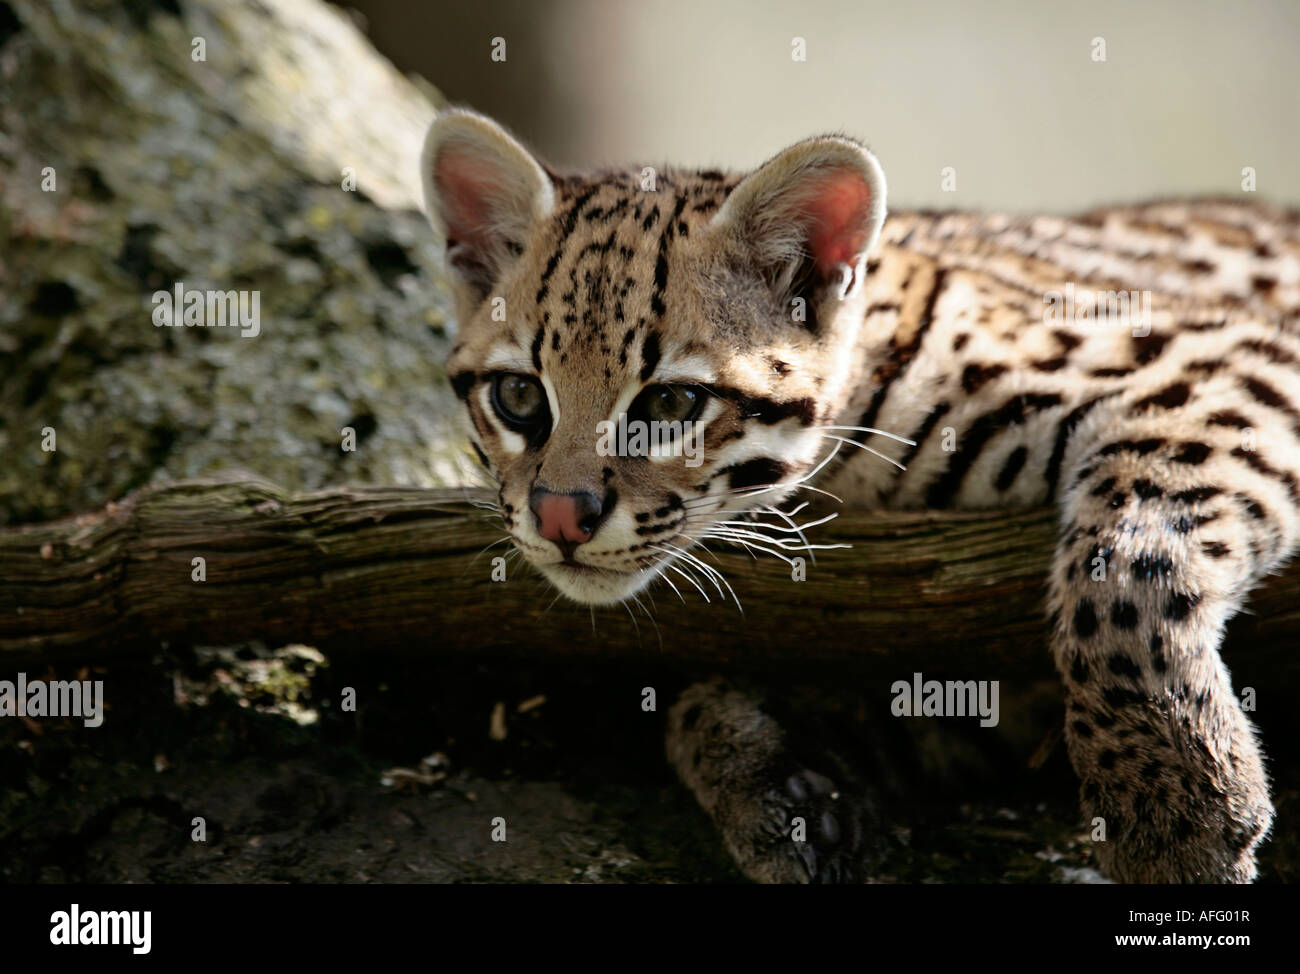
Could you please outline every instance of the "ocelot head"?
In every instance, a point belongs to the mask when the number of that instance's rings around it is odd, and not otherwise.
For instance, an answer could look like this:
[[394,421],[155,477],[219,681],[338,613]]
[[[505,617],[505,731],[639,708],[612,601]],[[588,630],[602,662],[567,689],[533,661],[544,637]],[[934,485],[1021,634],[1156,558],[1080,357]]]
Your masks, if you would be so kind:
[[799,488],[827,452],[826,429],[847,400],[851,360],[862,318],[866,259],[885,218],[885,181],[869,150],[844,136],[817,137],[794,144],[748,175],[644,167],[564,175],[543,164],[495,122],[468,111],[448,111],[431,123],[421,159],[427,214],[441,236],[457,293],[458,334],[446,370],[470,417],[473,448],[498,487],[497,505],[515,546],[560,592],[581,603],[605,604],[629,598],[660,576],[679,588],[712,589],[693,546],[707,538],[789,541],[793,527],[776,505]]

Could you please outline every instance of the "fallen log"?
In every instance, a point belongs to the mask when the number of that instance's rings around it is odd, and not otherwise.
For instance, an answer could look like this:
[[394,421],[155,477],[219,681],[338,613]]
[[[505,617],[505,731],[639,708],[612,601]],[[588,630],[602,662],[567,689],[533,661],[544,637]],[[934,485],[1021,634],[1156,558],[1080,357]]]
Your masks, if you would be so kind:
[[[866,669],[1003,667],[1021,671],[1050,672],[1044,641],[1043,584],[1056,529],[1051,510],[978,513],[846,512],[817,530],[818,542],[848,542],[852,549],[824,552],[799,582],[780,561],[717,549],[717,559],[744,608],[706,588],[710,602],[682,583],[684,601],[661,584],[650,591],[655,606],[590,609],[563,601],[517,560],[493,562],[506,553],[502,530],[478,504],[490,496],[483,490],[358,486],[292,494],[257,478],[183,481],[147,488],[91,514],[0,531],[0,659],[86,661],[168,643],[304,642],[328,651],[549,656],[573,660],[642,654],[707,664],[852,663]],[[1295,571],[1267,581],[1231,634],[1252,658],[1296,672],[1294,648],[1300,628],[1300,578]]]

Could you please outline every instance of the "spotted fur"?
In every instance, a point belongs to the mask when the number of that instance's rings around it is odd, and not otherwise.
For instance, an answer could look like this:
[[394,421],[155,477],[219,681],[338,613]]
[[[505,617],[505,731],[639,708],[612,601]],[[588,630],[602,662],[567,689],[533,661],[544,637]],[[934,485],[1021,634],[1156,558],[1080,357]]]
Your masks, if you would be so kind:
[[[1110,877],[1130,881],[1249,881],[1273,814],[1259,745],[1218,654],[1224,627],[1254,584],[1292,554],[1300,534],[1300,213],[1258,204],[1209,200],[1102,209],[1072,219],[913,212],[884,216],[885,181],[868,150],[838,135],[800,142],[749,175],[661,170],[648,191],[642,169],[566,176],[547,170],[495,124],[466,112],[435,120],[423,157],[429,213],[459,274],[460,335],[447,366],[473,424],[475,447],[500,486],[500,508],[515,544],[565,595],[591,604],[627,599],[658,577],[692,576],[689,548],[714,524],[772,506],[818,470],[817,485],[860,507],[1005,508],[1055,503],[1062,525],[1049,584],[1050,643],[1067,695],[1066,736],[1087,815],[1108,823],[1099,858]],[[701,686],[670,717],[669,753],[751,876],[769,880],[850,877],[843,854],[812,856],[769,835],[801,800],[826,802],[798,778],[778,799],[755,783],[788,764],[779,732],[736,695]],[[594,431],[649,383],[686,383],[707,392],[703,465],[596,455]],[[539,485],[552,492],[589,492],[600,499],[605,520],[571,560],[538,534],[527,498]],[[505,428],[493,411],[487,380],[501,370],[534,375],[545,389],[553,423],[529,440]],[[1099,321],[1045,316],[1045,296],[1069,290],[1136,291],[1149,315]],[[733,755],[750,739],[752,752],[731,771],[699,772],[701,748],[716,756],[720,739]],[[841,803],[841,821],[823,822],[819,842],[834,848],[853,829]],[[493,299],[504,299],[504,320],[492,320]]]

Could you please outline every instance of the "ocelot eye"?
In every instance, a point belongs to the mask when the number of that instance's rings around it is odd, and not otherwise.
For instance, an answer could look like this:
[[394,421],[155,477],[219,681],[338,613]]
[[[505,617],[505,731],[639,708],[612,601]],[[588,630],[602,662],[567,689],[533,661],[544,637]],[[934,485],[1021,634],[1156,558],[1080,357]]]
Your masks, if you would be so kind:
[[691,422],[699,416],[708,395],[697,387],[681,385],[655,385],[647,388],[637,397],[629,411],[629,418],[655,422]]
[[515,374],[499,374],[494,378],[492,388],[492,405],[505,423],[513,428],[538,426],[545,418],[548,413],[545,393],[538,381],[530,376]]

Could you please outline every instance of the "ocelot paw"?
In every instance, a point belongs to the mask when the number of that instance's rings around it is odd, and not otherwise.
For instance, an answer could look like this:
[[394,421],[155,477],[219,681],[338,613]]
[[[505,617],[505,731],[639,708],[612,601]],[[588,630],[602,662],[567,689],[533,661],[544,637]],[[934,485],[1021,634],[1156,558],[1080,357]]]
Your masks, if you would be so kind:
[[1084,785],[1084,809],[1089,821],[1107,824],[1107,841],[1097,843],[1098,861],[1106,875],[1119,883],[1251,883],[1257,878],[1256,848],[1269,832],[1274,810],[1264,785],[1249,790],[1225,776],[1197,779],[1187,775],[1179,793],[1159,801],[1140,791],[1115,792],[1113,787]]
[[785,731],[750,697],[717,679],[690,687],[669,712],[667,753],[682,780],[690,787],[723,836],[727,848],[744,873],[756,881],[778,883],[860,882],[865,879],[864,851],[871,845],[867,803],[860,787],[849,781],[830,756],[812,766],[797,756]]

